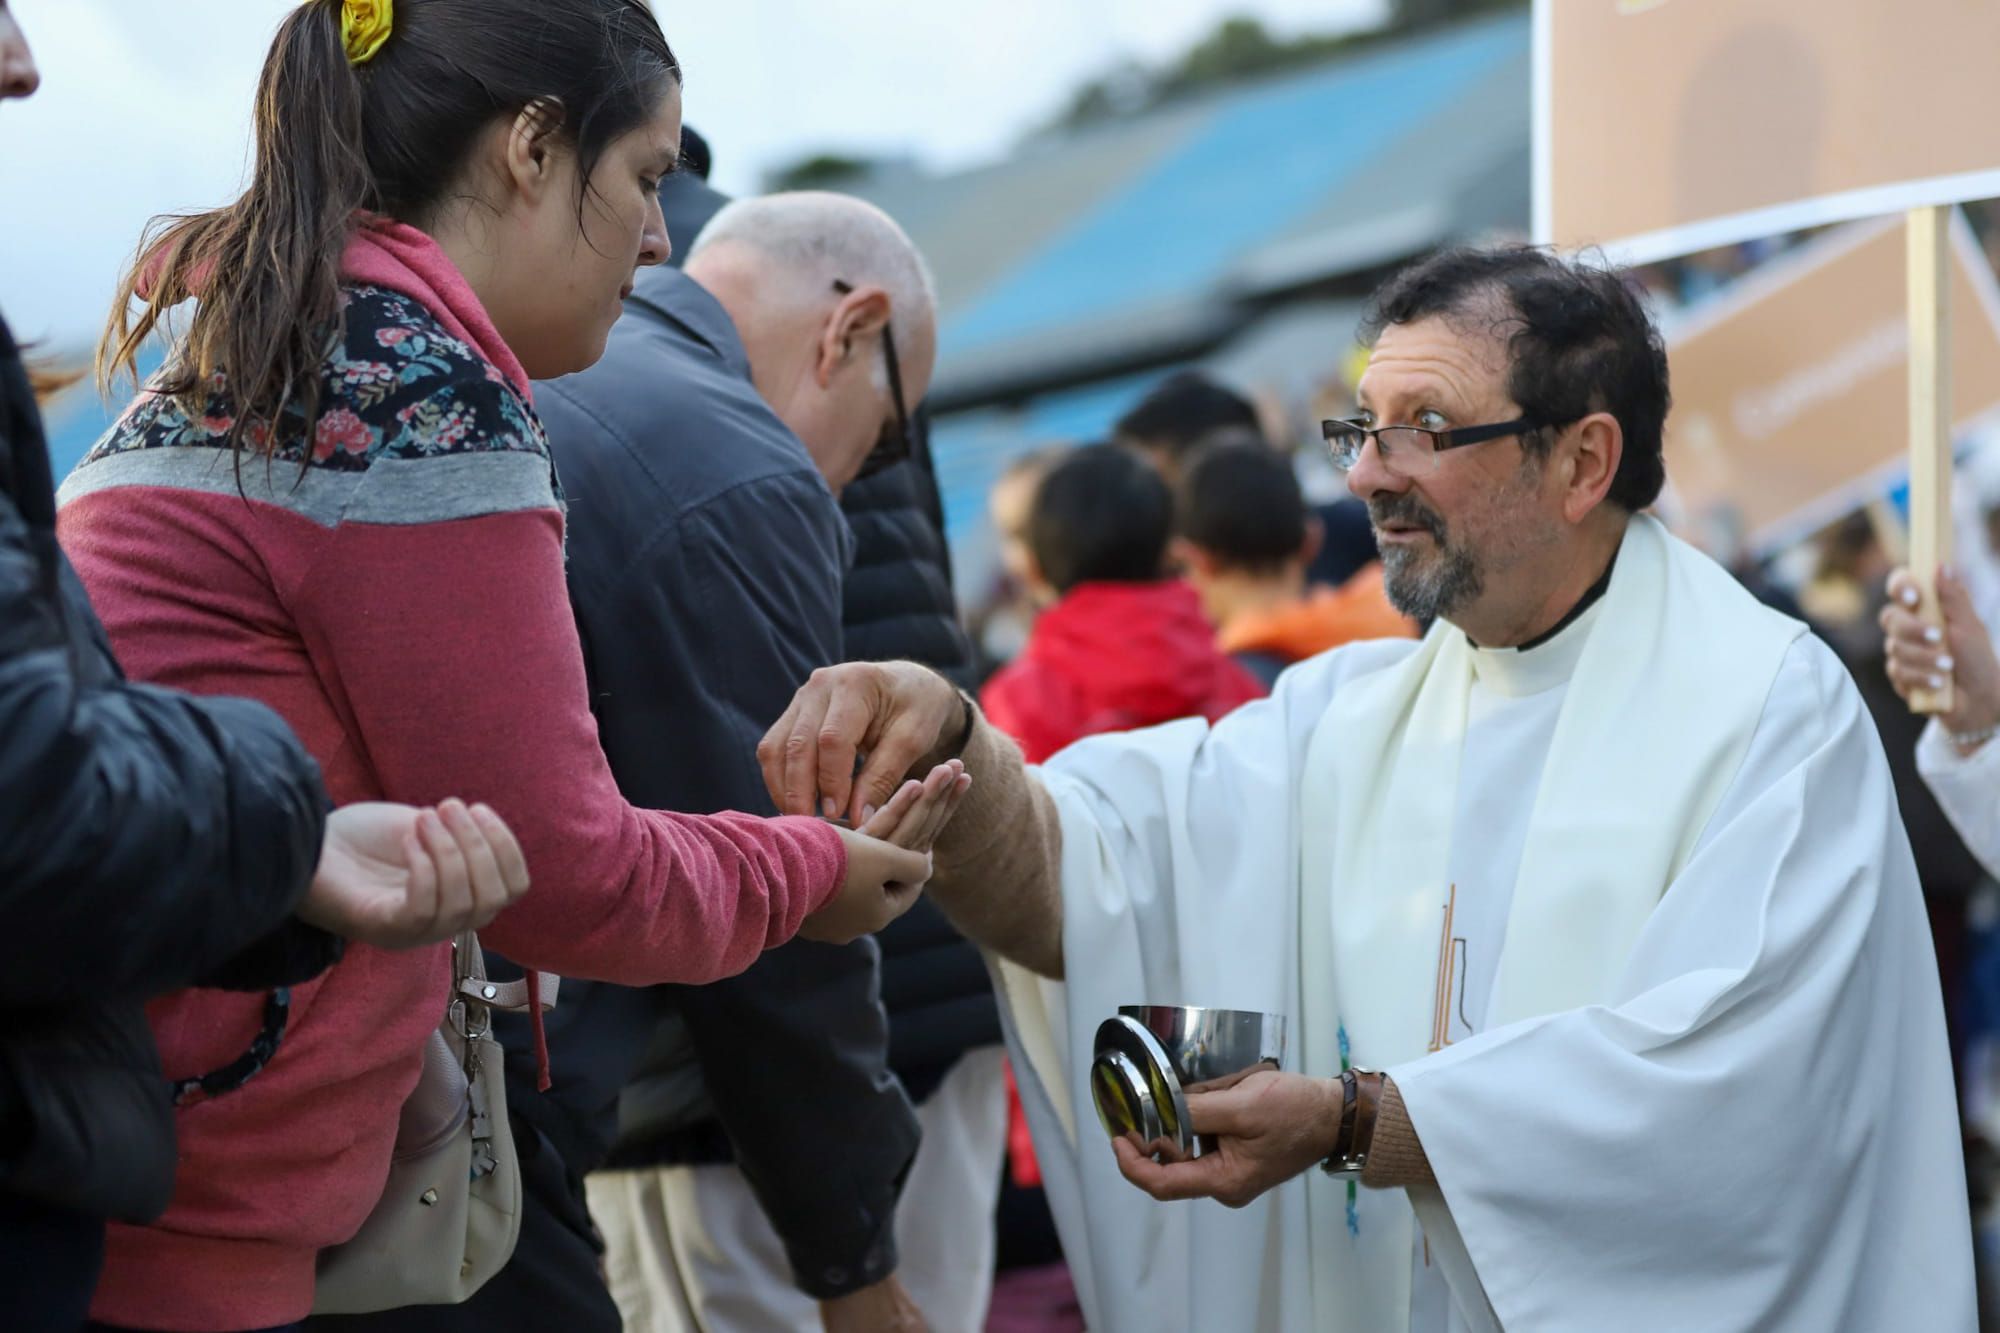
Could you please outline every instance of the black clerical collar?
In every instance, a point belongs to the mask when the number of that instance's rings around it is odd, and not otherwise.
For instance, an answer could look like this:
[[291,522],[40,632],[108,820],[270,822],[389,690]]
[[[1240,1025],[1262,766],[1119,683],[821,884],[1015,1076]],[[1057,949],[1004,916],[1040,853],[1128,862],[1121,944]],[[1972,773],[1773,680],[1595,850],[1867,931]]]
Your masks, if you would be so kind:
[[1615,550],[1602,576],[1588,588],[1574,606],[1549,630],[1529,641],[1516,646],[1517,652],[1527,652],[1550,642],[1573,624],[1603,597],[1609,586],[1617,559],[1617,551]]
[[1568,628],[1603,597],[1609,586],[1615,568],[1617,553],[1615,549],[1603,574],[1585,592],[1571,609],[1549,630],[1529,641],[1517,646],[1516,651],[1526,652],[1548,643]]

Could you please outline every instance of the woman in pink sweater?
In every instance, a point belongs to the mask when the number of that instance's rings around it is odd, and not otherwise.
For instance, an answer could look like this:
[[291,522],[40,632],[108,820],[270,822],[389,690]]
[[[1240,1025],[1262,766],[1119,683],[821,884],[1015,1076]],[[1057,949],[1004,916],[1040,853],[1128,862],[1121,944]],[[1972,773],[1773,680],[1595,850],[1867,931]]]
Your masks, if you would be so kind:
[[[699,982],[735,973],[795,934],[842,941],[882,926],[908,904],[929,872],[924,842],[963,789],[954,767],[908,788],[870,825],[904,846],[815,821],[636,810],[621,799],[598,745],[563,574],[564,508],[529,382],[585,368],[599,356],[636,269],[669,253],[655,188],[679,157],[679,69],[644,0],[394,0],[353,0],[311,0],[283,21],[259,86],[255,175],[242,199],[149,236],[107,336],[107,361],[123,365],[171,307],[199,298],[166,367],[64,485],[60,532],[133,675],[199,692],[251,695],[277,708],[317,757],[334,800],[485,801],[516,831],[537,888],[482,932],[489,944],[527,965],[624,983]],[[183,1110],[175,1202],[155,1226],[114,1228],[92,1316],[108,1326],[227,1332],[292,1324],[311,1309],[316,1252],[350,1237],[380,1196],[402,1105],[448,991],[448,948],[393,952],[358,946],[318,981],[293,991],[291,1028],[274,1060],[240,1088]],[[263,997],[185,990],[148,1008],[170,1078],[227,1065],[258,1033]]]

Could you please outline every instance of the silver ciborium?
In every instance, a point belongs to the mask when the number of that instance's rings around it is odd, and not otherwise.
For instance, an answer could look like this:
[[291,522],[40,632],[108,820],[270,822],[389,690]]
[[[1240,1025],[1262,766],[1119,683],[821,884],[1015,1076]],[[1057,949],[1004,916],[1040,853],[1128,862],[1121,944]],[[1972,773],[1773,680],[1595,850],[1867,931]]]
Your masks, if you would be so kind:
[[1186,1006],[1123,1006],[1097,1029],[1090,1078],[1094,1104],[1105,1132],[1112,1138],[1128,1138],[1143,1150],[1159,1155],[1197,1156],[1213,1147],[1195,1136],[1188,1118],[1185,1094],[1225,1089],[1254,1071],[1282,1067],[1286,1027],[1284,1015]]

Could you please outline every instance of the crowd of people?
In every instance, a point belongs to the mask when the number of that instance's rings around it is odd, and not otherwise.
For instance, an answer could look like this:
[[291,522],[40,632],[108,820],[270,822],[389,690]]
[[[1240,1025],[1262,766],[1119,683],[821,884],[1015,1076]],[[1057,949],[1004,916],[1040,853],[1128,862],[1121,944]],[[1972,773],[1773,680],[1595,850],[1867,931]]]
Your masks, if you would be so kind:
[[[728,200],[705,184],[708,145],[682,124],[681,67],[645,0],[307,0],[284,17],[259,81],[251,182],[237,201],[150,228],[125,275],[99,356],[107,387],[156,341],[167,358],[69,478],[52,478],[36,402],[57,386],[0,324],[0,905],[12,944],[0,999],[0,1326],[25,1330],[1029,1331],[1972,1326],[1956,947],[1971,882],[2000,871],[2000,657],[1963,583],[1941,577],[1942,629],[1885,560],[1851,565],[1879,617],[1833,652],[1645,514],[1661,488],[1666,355],[1631,277],[1527,248],[1454,249],[1412,264],[1376,293],[1353,413],[1321,428],[1352,495],[1316,505],[1251,401],[1198,371],[1169,375],[1098,440],[1026,450],[989,496],[1014,628],[1005,663],[960,625],[923,405],[937,360],[937,293],[918,247],[877,207],[827,192]],[[1186,1100],[1203,1152],[1097,1135],[1085,1070],[1096,1023],[1140,999],[1289,1015],[1286,1063]],[[0,0],[0,97],[31,96],[39,80],[25,36]],[[1902,701],[1950,682],[1952,707],[1923,726]]]

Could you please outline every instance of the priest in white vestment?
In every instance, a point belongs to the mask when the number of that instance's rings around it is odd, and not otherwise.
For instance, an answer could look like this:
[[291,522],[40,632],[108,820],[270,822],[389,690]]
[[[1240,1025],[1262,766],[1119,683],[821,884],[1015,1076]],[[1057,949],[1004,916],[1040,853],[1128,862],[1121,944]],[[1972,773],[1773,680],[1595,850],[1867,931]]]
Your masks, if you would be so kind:
[[[1356,421],[1327,423],[1327,437],[1374,520],[1392,596],[1406,613],[1437,621],[1424,641],[1353,644],[1290,669],[1270,697],[1225,718],[1086,740],[1033,771],[939,678],[909,664],[853,664],[817,673],[759,751],[781,807],[862,815],[908,771],[960,752],[975,786],[937,846],[933,894],[994,957],[1016,1069],[1060,1231],[1090,1326],[1101,1333],[1538,1330],[1970,1330],[1974,1325],[1970,1225],[1935,964],[1911,859],[1878,739],[1851,681],[1830,651],[1641,513],[1659,491],[1667,372],[1656,332],[1618,275],[1511,248],[1445,253],[1393,278],[1377,298],[1377,334]],[[1189,1099],[1190,1120],[1220,1146],[1191,1161],[1156,1161],[1098,1129],[1087,1080],[1095,1028],[1124,1004],[1221,1006],[1287,1016],[1287,1068]]]

